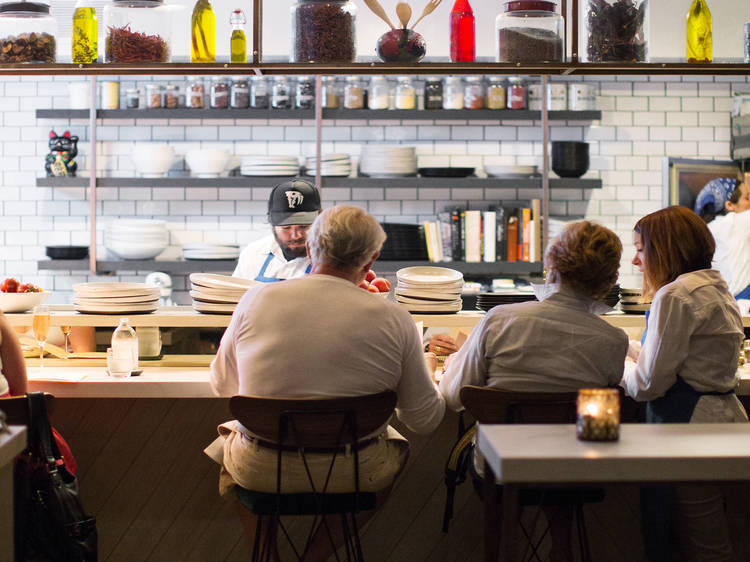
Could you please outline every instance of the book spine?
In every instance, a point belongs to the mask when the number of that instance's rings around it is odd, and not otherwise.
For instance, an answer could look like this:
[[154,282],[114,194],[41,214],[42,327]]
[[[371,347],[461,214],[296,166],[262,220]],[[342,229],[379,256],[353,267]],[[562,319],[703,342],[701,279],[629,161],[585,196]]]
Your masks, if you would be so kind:
[[519,234],[517,209],[512,209],[509,214],[508,218],[507,237],[507,262],[513,262],[517,261],[518,255],[518,236]]
[[542,246],[542,228],[541,205],[541,201],[538,199],[532,199],[532,218],[534,225],[534,251],[532,255],[532,261],[537,262],[541,262],[543,249]]
[[531,222],[531,208],[524,208],[522,211],[522,224],[523,238],[521,246],[521,251],[522,261],[529,262],[530,258]]
[[465,211],[465,262],[481,262],[481,212],[477,210]]
[[497,230],[496,221],[496,211],[486,211],[483,215],[483,262],[496,262],[496,234]]
[[423,224],[425,234],[425,238],[428,257],[429,262],[435,262],[435,255],[433,249],[433,236],[432,229],[430,221],[424,221]]
[[451,253],[453,261],[460,261],[463,259],[461,253],[461,234],[460,211],[459,209],[453,209],[450,214],[451,247]]

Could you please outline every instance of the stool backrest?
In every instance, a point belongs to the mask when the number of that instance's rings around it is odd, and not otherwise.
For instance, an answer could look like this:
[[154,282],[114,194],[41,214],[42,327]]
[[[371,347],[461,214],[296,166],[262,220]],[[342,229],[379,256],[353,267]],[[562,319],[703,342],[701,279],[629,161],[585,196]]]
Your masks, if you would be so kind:
[[525,424],[574,423],[576,419],[576,408],[577,392],[544,393],[534,392],[516,392],[506,391],[494,388],[469,385],[462,388],[460,392],[460,398],[463,405],[470,414],[480,423],[493,424]]
[[[0,410],[4,411],[7,417],[7,423],[13,425],[28,425],[30,416],[28,400],[26,395],[0,398]],[[54,401],[54,395],[45,392],[45,404],[48,415],[53,411]]]

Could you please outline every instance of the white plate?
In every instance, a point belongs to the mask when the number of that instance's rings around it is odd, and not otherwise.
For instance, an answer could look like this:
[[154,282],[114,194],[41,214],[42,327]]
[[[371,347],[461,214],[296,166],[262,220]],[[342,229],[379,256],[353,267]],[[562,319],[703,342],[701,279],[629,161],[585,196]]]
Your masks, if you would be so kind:
[[257,281],[224,275],[205,273],[192,273],[189,280],[194,284],[210,288],[229,289],[247,289],[260,283]]
[[138,313],[149,313],[157,310],[159,304],[149,304],[140,305],[136,304],[130,305],[123,304],[101,305],[90,305],[74,306],[75,310],[81,313],[100,314],[115,314]]
[[87,283],[81,283],[73,285],[73,290],[78,293],[98,293],[104,296],[122,296],[123,293],[154,293],[159,296],[159,288],[148,285],[144,283],[124,282],[89,282]]
[[237,304],[244,294],[234,295],[218,295],[195,290],[191,290],[189,293],[193,300],[205,302],[228,304]]
[[460,311],[462,308],[462,303],[458,303],[454,305],[445,306],[441,305],[420,305],[399,303],[410,312],[414,313],[418,313],[422,312],[427,313],[451,313]]
[[159,296],[158,291],[156,294],[140,295],[114,296],[109,296],[105,297],[84,295],[76,292],[73,301],[75,305],[80,302],[84,302],[88,304],[116,304],[120,303],[129,304],[133,304],[153,302],[158,302]]
[[396,272],[397,280],[412,284],[442,284],[463,283],[463,274],[459,271],[447,268],[430,266],[415,266],[400,269]]
[[210,303],[194,301],[193,303],[193,307],[196,311],[204,313],[233,314],[236,304],[226,304]]
[[421,305],[439,305],[443,306],[454,305],[461,302],[461,299],[450,298],[444,299],[418,298],[409,297],[398,293],[396,293],[396,301],[401,303]]
[[393,291],[397,298],[407,298],[443,302],[456,300],[461,296],[461,292],[429,292],[411,289],[397,288]]
[[0,292],[0,310],[6,313],[24,312],[33,308],[33,307],[43,303],[47,299],[50,294],[49,292],[8,293],[7,293]]
[[108,250],[123,260],[134,260],[151,259],[156,257],[164,251],[167,247],[155,248],[147,248],[145,249],[141,248],[113,247],[104,245]]
[[182,250],[197,250],[230,249],[238,249],[241,247],[236,244],[230,244],[208,243],[190,243],[182,245]]

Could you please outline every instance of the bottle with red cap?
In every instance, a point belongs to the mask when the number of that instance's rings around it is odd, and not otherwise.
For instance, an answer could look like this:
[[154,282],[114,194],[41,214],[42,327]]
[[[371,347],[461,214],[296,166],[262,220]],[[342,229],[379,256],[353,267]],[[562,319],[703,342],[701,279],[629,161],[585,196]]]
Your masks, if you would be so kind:
[[468,0],[456,0],[450,14],[450,57],[452,62],[471,62],[475,61],[475,19],[472,7],[470,5]]

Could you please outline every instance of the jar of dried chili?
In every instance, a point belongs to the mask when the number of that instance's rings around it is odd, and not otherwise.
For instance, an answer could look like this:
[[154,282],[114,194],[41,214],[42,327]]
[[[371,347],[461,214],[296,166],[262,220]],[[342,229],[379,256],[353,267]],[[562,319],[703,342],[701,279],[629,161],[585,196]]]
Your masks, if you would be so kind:
[[163,0],[113,0],[104,7],[104,29],[106,29],[105,58],[106,62],[122,63],[169,62],[171,55],[171,37],[169,32],[171,28],[168,7],[164,5]]
[[355,31],[356,5],[348,0],[300,0],[291,7],[291,21],[292,27],[290,57],[290,62],[354,62],[356,55],[356,40]]

